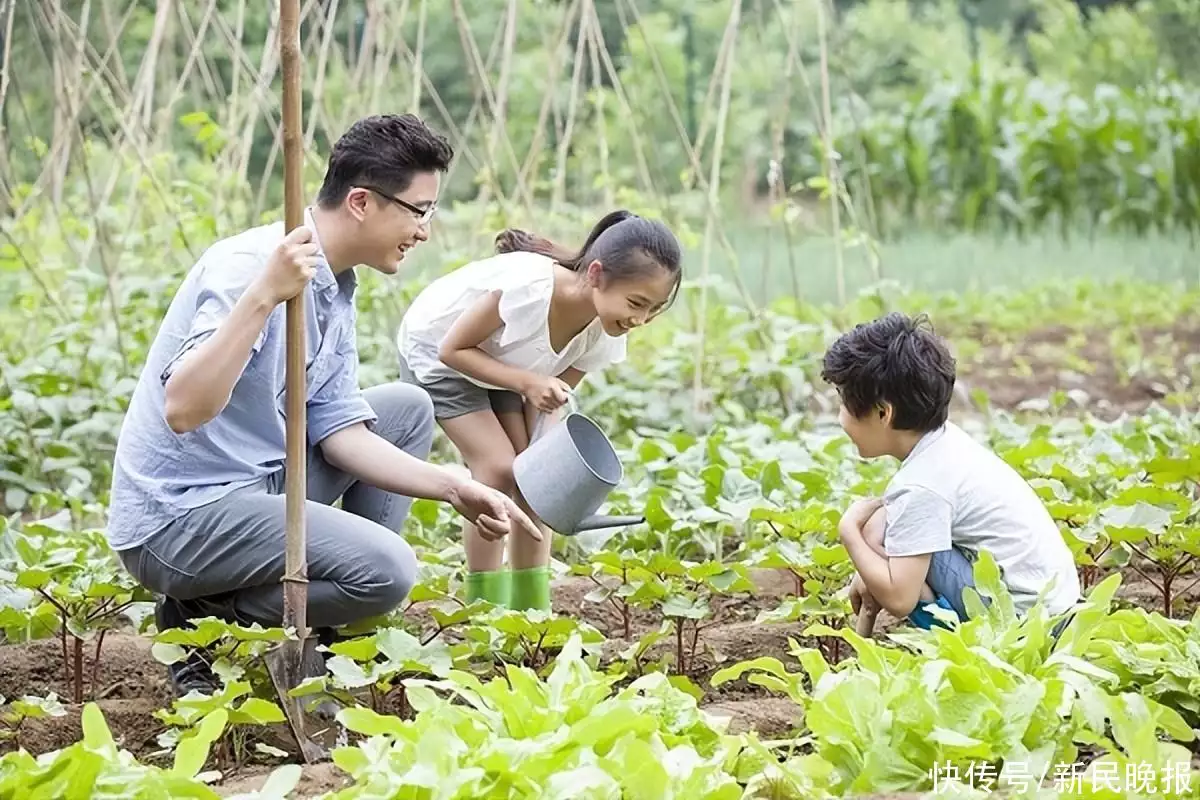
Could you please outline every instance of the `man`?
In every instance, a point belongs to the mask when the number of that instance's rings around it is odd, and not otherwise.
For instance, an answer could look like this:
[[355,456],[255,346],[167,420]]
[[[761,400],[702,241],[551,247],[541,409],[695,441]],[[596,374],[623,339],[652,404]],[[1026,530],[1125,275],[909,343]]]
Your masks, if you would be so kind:
[[[151,347],[121,431],[115,459],[108,536],[124,565],[139,582],[163,596],[155,610],[158,629],[187,626],[189,619],[212,615],[242,624],[281,625],[285,543],[286,300],[304,291],[307,335],[307,450],[308,621],[328,641],[333,628],[394,609],[416,581],[416,556],[399,534],[414,496],[448,502],[467,519],[498,536],[513,530],[541,539],[539,531],[508,497],[451,469],[426,463],[435,427],[431,399],[418,388],[399,382],[359,391],[354,298],[357,264],[395,275],[408,250],[427,239],[441,179],[454,154],[446,141],[410,114],[361,119],[334,145],[315,207],[306,208],[303,225],[285,237],[282,223],[252,228],[210,246],[183,281]],[[199,654],[171,671],[178,692],[218,688],[205,659]]]
[[918,319],[892,313],[841,336],[824,355],[823,378],[838,388],[842,403],[839,421],[863,458],[894,457],[902,463],[882,499],[870,498],[853,503],[839,524],[839,535],[857,571],[849,590],[860,635],[869,635],[880,607],[925,629],[936,621],[924,605],[933,603],[966,619],[963,591],[974,586],[973,564],[978,553],[985,550],[995,558],[1018,613],[1026,613],[1044,590],[1046,608],[1052,616],[1066,612],[1081,599],[1074,560],[1056,525],[1035,492],[1012,467],[947,419],[955,378],[955,363],[944,343]]

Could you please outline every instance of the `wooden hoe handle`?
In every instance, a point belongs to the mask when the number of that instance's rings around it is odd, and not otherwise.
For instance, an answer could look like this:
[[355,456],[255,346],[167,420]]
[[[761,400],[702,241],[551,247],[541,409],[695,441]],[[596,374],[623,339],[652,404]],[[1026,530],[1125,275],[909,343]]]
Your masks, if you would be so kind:
[[[286,302],[286,555],[283,624],[284,628],[293,627],[302,639],[306,634],[307,578],[305,508],[307,479],[306,416],[306,354],[305,291],[301,292]],[[285,181],[284,188],[285,235],[302,224],[303,206],[299,28],[300,14],[299,0],[280,0],[279,44],[283,79],[282,126]]]

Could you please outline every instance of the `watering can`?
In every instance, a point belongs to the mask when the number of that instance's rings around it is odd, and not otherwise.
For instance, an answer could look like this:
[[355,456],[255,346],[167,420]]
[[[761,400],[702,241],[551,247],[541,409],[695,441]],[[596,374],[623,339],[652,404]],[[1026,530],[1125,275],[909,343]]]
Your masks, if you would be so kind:
[[513,469],[515,483],[532,511],[553,531],[568,536],[585,531],[635,525],[645,521],[643,516],[618,516],[596,515],[595,511],[623,478],[623,469],[614,447],[599,426],[590,418],[578,412],[573,392],[568,394],[570,412],[562,422],[541,436],[546,414],[542,414],[535,425],[530,446],[514,458]]

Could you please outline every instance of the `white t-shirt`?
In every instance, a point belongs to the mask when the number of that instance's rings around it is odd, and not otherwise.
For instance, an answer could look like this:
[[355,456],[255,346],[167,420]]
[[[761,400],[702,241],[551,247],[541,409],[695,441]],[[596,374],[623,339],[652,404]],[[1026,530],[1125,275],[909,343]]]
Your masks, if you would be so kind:
[[933,553],[957,546],[972,555],[982,550],[991,553],[1001,570],[1002,577],[1019,613],[1027,612],[1043,588],[1052,580],[1057,581],[1046,597],[1045,607],[1052,614],[1061,613],[1081,600],[1076,565],[1059,529],[1031,486],[1002,459],[950,421],[944,427],[923,437],[889,484],[884,496],[886,512],[885,551],[893,557]]
[[398,349],[415,376],[424,383],[443,377],[463,377],[484,388],[500,389],[461,373],[440,362],[438,347],[457,318],[487,293],[500,290],[499,314],[504,324],[478,345],[481,349],[502,363],[545,376],[555,376],[572,366],[583,372],[597,371],[626,358],[626,338],[608,336],[597,317],[558,353],[551,346],[548,322],[549,309],[554,287],[555,261],[537,253],[512,252],[475,261],[433,281],[420,292],[404,315],[397,337]]

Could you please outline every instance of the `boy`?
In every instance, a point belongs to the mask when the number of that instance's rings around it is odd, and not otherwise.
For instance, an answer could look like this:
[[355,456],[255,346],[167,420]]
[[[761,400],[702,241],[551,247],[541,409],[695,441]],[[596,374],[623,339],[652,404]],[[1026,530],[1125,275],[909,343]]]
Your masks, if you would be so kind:
[[864,459],[891,455],[902,463],[882,497],[856,501],[839,522],[839,535],[857,571],[849,590],[859,635],[870,635],[880,607],[927,630],[936,620],[923,606],[932,602],[966,620],[963,589],[974,586],[973,561],[981,549],[993,555],[1019,614],[1027,612],[1047,585],[1046,607],[1051,616],[1065,612],[1081,599],[1074,561],[1055,523],[1030,486],[1010,466],[947,419],[955,378],[955,363],[944,343],[926,326],[924,316],[913,319],[894,312],[841,336],[825,353],[822,378],[838,389],[842,404],[838,420]]

